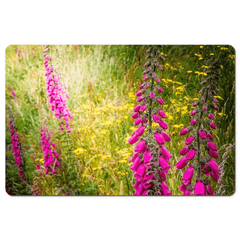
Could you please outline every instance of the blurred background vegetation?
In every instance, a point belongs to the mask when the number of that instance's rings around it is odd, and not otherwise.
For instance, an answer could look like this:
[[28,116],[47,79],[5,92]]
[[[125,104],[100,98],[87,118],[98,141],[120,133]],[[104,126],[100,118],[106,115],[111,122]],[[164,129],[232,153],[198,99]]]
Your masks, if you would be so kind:
[[[133,154],[133,147],[128,144],[127,140],[135,129],[132,118],[133,108],[137,104],[135,94],[141,83],[145,52],[148,47],[144,45],[89,45],[51,46],[51,54],[54,67],[60,66],[60,70],[64,75],[61,80],[67,87],[67,93],[71,96],[66,102],[74,117],[70,121],[71,133],[58,133],[58,123],[50,109],[46,93],[45,73],[43,53],[43,46],[30,45],[24,46],[11,45],[6,50],[6,101],[12,108],[25,157],[29,186],[39,189],[41,195],[131,195],[135,192],[132,186],[134,178],[129,167],[132,163],[129,160]],[[175,169],[175,164],[180,158],[179,151],[184,145],[184,138],[179,135],[179,130],[188,125],[190,120],[189,112],[192,108],[191,104],[198,95],[201,87],[200,83],[204,76],[200,73],[205,61],[211,56],[221,59],[222,63],[218,94],[219,108],[215,121],[218,128],[211,133],[218,148],[223,147],[218,160],[220,163],[223,152],[229,144],[235,143],[235,51],[232,46],[164,45],[159,47],[166,60],[163,66],[163,71],[157,73],[162,82],[164,104],[163,109],[167,113],[168,133],[173,140],[165,145],[173,155],[171,162],[172,167],[168,175],[168,185],[173,195],[182,195],[179,189],[183,172]],[[56,144],[60,159],[61,167],[55,176],[51,174],[44,175],[43,156],[40,139],[40,129],[43,119],[46,122],[49,130],[53,130],[52,139]],[[29,191],[22,185],[11,149],[11,143],[9,129],[6,120],[6,175],[11,195],[27,195]],[[235,190],[235,152],[233,148],[229,153],[230,157],[227,161],[223,183],[226,190],[225,195],[232,195]],[[10,87],[16,92],[17,102],[12,97]],[[36,170],[35,164],[41,165],[41,171]],[[214,187],[216,192],[217,183]]]

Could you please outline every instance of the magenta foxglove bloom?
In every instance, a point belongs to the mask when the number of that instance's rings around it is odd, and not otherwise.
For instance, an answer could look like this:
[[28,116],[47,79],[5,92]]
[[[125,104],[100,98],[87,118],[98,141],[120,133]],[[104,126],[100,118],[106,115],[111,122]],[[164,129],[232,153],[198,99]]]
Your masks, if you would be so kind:
[[138,112],[135,112],[132,116],[133,119],[135,119],[139,117],[140,116]]
[[165,139],[164,138],[160,133],[156,132],[155,134],[155,138],[157,142],[157,143],[161,145],[165,143]]
[[185,144],[188,145],[190,145],[194,139],[191,135],[190,137],[189,137],[185,140]]
[[185,155],[181,160],[176,163],[176,167],[177,169],[181,169],[185,167],[187,165],[188,161],[188,160]]
[[207,142],[208,147],[210,150],[217,151],[217,147],[212,141],[208,141],[208,144]]
[[165,132],[162,130],[161,133],[165,140],[167,142],[171,141],[171,139],[169,135]]
[[144,99],[141,95],[138,99],[137,97],[137,101],[140,102]]
[[144,126],[140,126],[135,132],[135,133],[137,136],[141,136],[143,133],[145,129],[145,127]]
[[200,138],[202,139],[206,139],[207,135],[205,131],[201,130],[199,133]]
[[205,191],[204,190],[204,184],[199,180],[198,180],[194,187],[194,195],[204,195]]
[[139,136],[135,134],[133,134],[129,140],[128,139],[129,144],[133,144],[139,140]]
[[188,132],[188,128],[185,128],[180,131],[180,135],[186,135]]
[[168,187],[166,183],[164,182],[160,183],[162,184],[162,187],[163,195],[170,195],[173,193],[170,192]]
[[142,95],[142,91],[138,91],[136,94],[137,97],[138,95],[138,97]]
[[195,169],[191,166],[189,167],[188,167],[184,173],[182,178],[184,185],[187,185],[191,183],[191,180],[193,176],[194,170]]
[[159,156],[159,166],[161,166],[163,170],[163,171],[166,175],[171,167],[167,162],[166,159],[161,156]]
[[147,107],[148,106],[145,105],[141,106],[141,108],[139,110],[140,113],[144,112],[147,108]]
[[216,129],[217,128],[215,124],[212,122],[211,121],[210,126],[212,129]]
[[138,112],[140,110],[141,106],[141,104],[139,104],[134,108],[134,112]]
[[190,122],[190,125],[193,125],[197,122],[196,119],[192,119]]
[[160,98],[159,97],[158,102],[162,105],[164,105],[166,103]]
[[219,178],[220,177],[218,173],[212,171],[210,172],[210,176],[211,176],[213,180],[217,182]]
[[210,141],[211,140],[214,138],[212,136],[208,131],[207,136],[207,137]]
[[209,152],[208,152],[211,157],[216,159],[217,157],[218,159],[219,155],[216,151],[209,150]]
[[202,110],[204,111],[207,111],[207,107],[205,106],[204,105]]
[[160,109],[158,112],[158,114],[161,116],[159,117],[166,118],[167,117],[165,113]]
[[193,109],[190,114],[192,116],[194,116],[196,113]]
[[164,92],[164,91],[160,86],[158,89],[161,93]]
[[165,159],[169,162],[170,162],[170,157],[171,159],[172,155],[164,145],[162,145],[161,148],[161,153]]
[[142,121],[141,117],[138,117],[134,122],[134,124],[135,126],[140,124]]
[[136,146],[134,151],[136,152],[140,152],[138,153],[143,152],[144,152],[145,148],[146,150],[146,145],[144,140],[141,140]]
[[213,114],[211,112],[208,116],[209,118],[213,120],[215,118]]
[[160,123],[160,119],[161,120],[159,116],[156,114],[153,115],[153,119],[156,123]]
[[217,163],[214,161],[210,159],[208,163],[210,168],[213,172],[218,173],[219,172],[219,168]]
[[215,195],[210,184],[206,185],[205,191],[206,195]]
[[187,153],[186,158],[189,160],[191,160],[195,157],[196,151],[195,149],[192,149]]
[[150,93],[149,97],[152,99],[156,98],[155,97],[155,95],[152,91],[152,93]]
[[185,155],[188,153],[190,149],[189,150],[188,146],[186,146],[180,150],[180,155],[184,156]]
[[140,157],[137,157],[130,168],[132,170],[133,170],[135,173],[140,165],[141,161]]
[[162,129],[168,129],[168,124],[162,120],[160,120],[159,125],[160,125]]

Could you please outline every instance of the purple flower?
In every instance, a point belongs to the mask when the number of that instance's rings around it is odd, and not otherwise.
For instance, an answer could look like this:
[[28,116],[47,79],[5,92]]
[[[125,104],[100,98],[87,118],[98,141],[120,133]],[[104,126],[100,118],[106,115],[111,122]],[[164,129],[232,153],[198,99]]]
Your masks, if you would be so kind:
[[185,140],[185,144],[188,145],[190,145],[194,139],[191,135],[190,137],[189,137]]
[[195,169],[191,166],[187,168],[183,175],[182,179],[184,184],[186,185],[191,184],[191,180],[193,176],[194,170]]
[[190,122],[190,125],[194,125],[197,121],[196,119],[192,119]]
[[187,156],[184,157],[178,162],[176,164],[177,169],[181,169],[185,167],[187,165],[188,161],[189,160],[185,157]]
[[134,122],[134,124],[135,126],[140,124],[142,121],[141,117],[137,118]]
[[135,133],[137,136],[141,136],[143,133],[145,129],[145,127],[144,126],[140,126],[135,132]]
[[162,190],[162,194],[165,195],[170,195],[173,193],[170,192],[168,187],[166,183],[164,182],[161,183]]
[[215,124],[212,122],[211,121],[210,126],[212,129],[216,129],[217,128]]
[[146,145],[144,140],[142,140],[136,145],[135,150],[135,152],[140,152],[138,153],[143,152],[144,152],[145,148],[146,150]]
[[139,104],[134,108],[134,112],[138,112],[141,107],[141,105]]
[[211,157],[216,159],[217,157],[218,159],[219,155],[216,151],[209,150],[208,152]]
[[142,95],[142,91],[138,91],[136,94],[137,97],[138,95],[138,97]]
[[213,172],[218,173],[219,172],[219,168],[217,163],[214,161],[210,159],[208,163],[210,168]]
[[194,188],[194,195],[204,195],[205,191],[204,190],[204,184],[199,180],[198,180],[195,185]]
[[146,107],[148,106],[144,105],[140,107],[142,108],[139,109],[139,112],[143,112],[148,108]]
[[165,102],[160,98],[159,97],[158,101],[162,106]]
[[172,157],[172,153],[171,155],[170,153],[164,145],[162,145],[161,148],[161,153],[166,160],[170,162],[170,158]]
[[151,92],[149,96],[152,100],[155,96],[155,95],[152,91],[152,94]]
[[185,128],[180,131],[180,135],[186,135],[188,132],[188,128]]
[[171,141],[171,139],[169,135],[165,132],[162,130],[161,133],[165,140],[167,142]]
[[189,151],[189,150],[188,146],[186,146],[180,150],[180,155],[184,155],[183,156],[187,154]]
[[132,116],[133,119],[135,119],[139,117],[140,116],[138,112],[135,112]]
[[139,138],[140,137],[135,134],[133,134],[129,140],[128,139],[129,144],[133,144],[138,141]]
[[207,136],[206,132],[202,130],[199,132],[199,135],[201,139],[205,139]]
[[192,149],[187,153],[186,158],[189,160],[191,160],[195,157],[196,151],[195,149]]
[[156,123],[160,123],[161,120],[160,117],[156,114],[153,115],[153,119]]
[[166,114],[164,113],[165,112],[160,109],[158,112],[158,114],[161,116],[159,117],[166,118]]
[[167,129],[168,129],[168,124],[162,120],[160,120],[159,125],[162,127],[160,128]]
[[217,147],[212,141],[208,141],[208,144],[207,142],[208,147],[210,150],[217,151]]
[[213,120],[215,118],[213,114],[211,113],[209,113],[208,117]]
[[165,143],[165,139],[164,138],[160,133],[156,132],[155,134],[155,138],[157,142],[157,143],[161,145]]

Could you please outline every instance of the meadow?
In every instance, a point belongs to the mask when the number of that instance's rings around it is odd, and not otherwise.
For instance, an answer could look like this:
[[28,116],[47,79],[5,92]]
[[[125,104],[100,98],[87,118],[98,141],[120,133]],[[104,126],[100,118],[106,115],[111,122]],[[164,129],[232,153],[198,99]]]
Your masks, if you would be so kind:
[[[80,45],[50,46],[51,59],[54,66],[58,66],[58,70],[61,74],[61,80],[66,86],[66,90],[68,94],[67,105],[73,116],[70,122],[71,134],[65,130],[60,133],[57,120],[50,108],[47,95],[44,63],[43,46],[32,45],[12,45],[6,48],[6,103],[11,107],[23,153],[26,170],[25,179],[27,183],[23,184],[18,172],[12,151],[10,131],[8,126],[9,110],[6,111],[6,189],[12,195],[35,195],[37,190],[37,195],[134,195],[134,178],[130,167],[133,163],[129,160],[133,154],[134,146],[129,144],[128,140],[137,127],[133,125],[132,113],[134,108],[137,104],[135,95],[142,81],[143,64],[145,63],[145,53],[148,47],[144,45]],[[204,61],[211,56],[222,59],[221,78],[218,83],[218,92],[215,96],[218,100],[219,110],[216,116],[215,121],[217,128],[212,134],[219,149],[219,164],[227,147],[235,142],[235,51],[232,46],[204,45],[185,46],[179,45],[164,45],[159,47],[161,53],[166,59],[160,74],[162,88],[164,88],[163,97],[165,101],[163,108],[167,116],[168,130],[166,130],[173,140],[165,145],[173,155],[167,183],[173,195],[182,195],[179,188],[181,184],[182,170],[177,170],[175,164],[180,158],[179,151],[184,147],[184,139],[179,135],[179,131],[189,124],[191,117],[192,103],[199,95],[200,83],[204,77]],[[40,138],[40,130],[43,123],[47,126],[55,143],[61,165],[56,174],[45,174],[42,148]],[[235,190],[235,150],[231,148],[225,168],[225,173],[222,185],[226,190],[224,195],[232,195]],[[214,192],[218,189],[220,185],[214,183]],[[16,93],[16,100],[12,94],[11,89]],[[155,129],[158,124],[152,124]],[[36,163],[40,168],[36,169]]]

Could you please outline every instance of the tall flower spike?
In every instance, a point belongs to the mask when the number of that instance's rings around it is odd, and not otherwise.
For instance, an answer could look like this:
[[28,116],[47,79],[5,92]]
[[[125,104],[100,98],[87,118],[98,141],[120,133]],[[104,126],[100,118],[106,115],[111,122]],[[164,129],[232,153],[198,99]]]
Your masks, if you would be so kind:
[[55,146],[54,142],[51,142],[51,136],[49,132],[48,131],[47,127],[42,126],[40,134],[41,135],[41,139],[42,149],[44,153],[44,162],[45,174],[48,174],[49,170],[51,171],[54,176],[56,173],[56,168],[59,167],[60,167],[60,163],[58,161],[58,154],[54,148],[55,148]]
[[191,111],[190,115],[195,117],[191,121],[189,126],[180,131],[180,135],[184,135],[190,132],[192,133],[185,141],[186,146],[180,151],[180,155],[187,155],[176,164],[177,169],[187,167],[183,175],[183,183],[180,188],[184,195],[191,195],[191,193],[195,195],[215,195],[212,190],[211,184],[211,177],[214,181],[218,181],[220,171],[218,165],[214,160],[218,158],[217,147],[212,140],[213,136],[208,132],[212,129],[216,129],[215,123],[213,122],[214,116],[210,111],[211,108],[217,110],[218,108],[214,97],[217,91],[217,81],[220,77],[220,67],[219,60],[211,58],[204,64],[209,67],[205,71],[205,76],[208,76],[201,83],[203,86],[199,93],[203,94],[191,105],[195,107],[195,109]]
[[[142,124],[133,134],[129,140],[130,145],[138,142],[135,148],[135,153],[132,159],[133,165],[130,167],[133,172],[137,182],[133,186],[136,190],[134,195],[172,195],[166,183],[166,175],[168,172],[170,167],[169,163],[172,156],[164,145],[167,142],[172,140],[164,130],[168,128],[167,122],[161,120],[167,116],[160,107],[164,102],[160,95],[163,91],[160,85],[160,81],[157,77],[157,69],[162,70],[162,68],[159,63],[159,59],[163,58],[159,50],[154,45],[147,50],[147,56],[148,60],[144,65],[145,69],[143,72],[143,79],[144,83],[140,86],[141,91],[139,91],[135,94],[140,97],[136,100],[140,102],[134,109],[134,117],[135,118],[134,125]],[[160,125],[157,129],[153,129],[152,125],[153,121]],[[147,85],[149,87],[142,87]]]
[[59,119],[60,130],[58,131],[60,132],[64,130],[63,126],[65,125],[65,126],[70,134],[71,130],[69,124],[69,120],[73,117],[66,104],[66,98],[69,98],[69,95],[65,92],[66,86],[61,84],[60,77],[61,74],[55,70],[53,65],[51,63],[50,49],[48,45],[44,47],[44,57],[45,61],[44,63],[46,71],[46,74],[47,94],[49,98],[49,102],[51,107],[51,111],[55,112],[55,116]]
[[7,104],[6,104],[8,111],[9,119],[8,121],[10,130],[12,146],[13,153],[17,166],[19,173],[19,175],[23,181],[24,185],[26,183],[24,175],[27,177],[27,173],[26,171],[24,157],[20,141],[15,122],[13,114],[11,107]]

